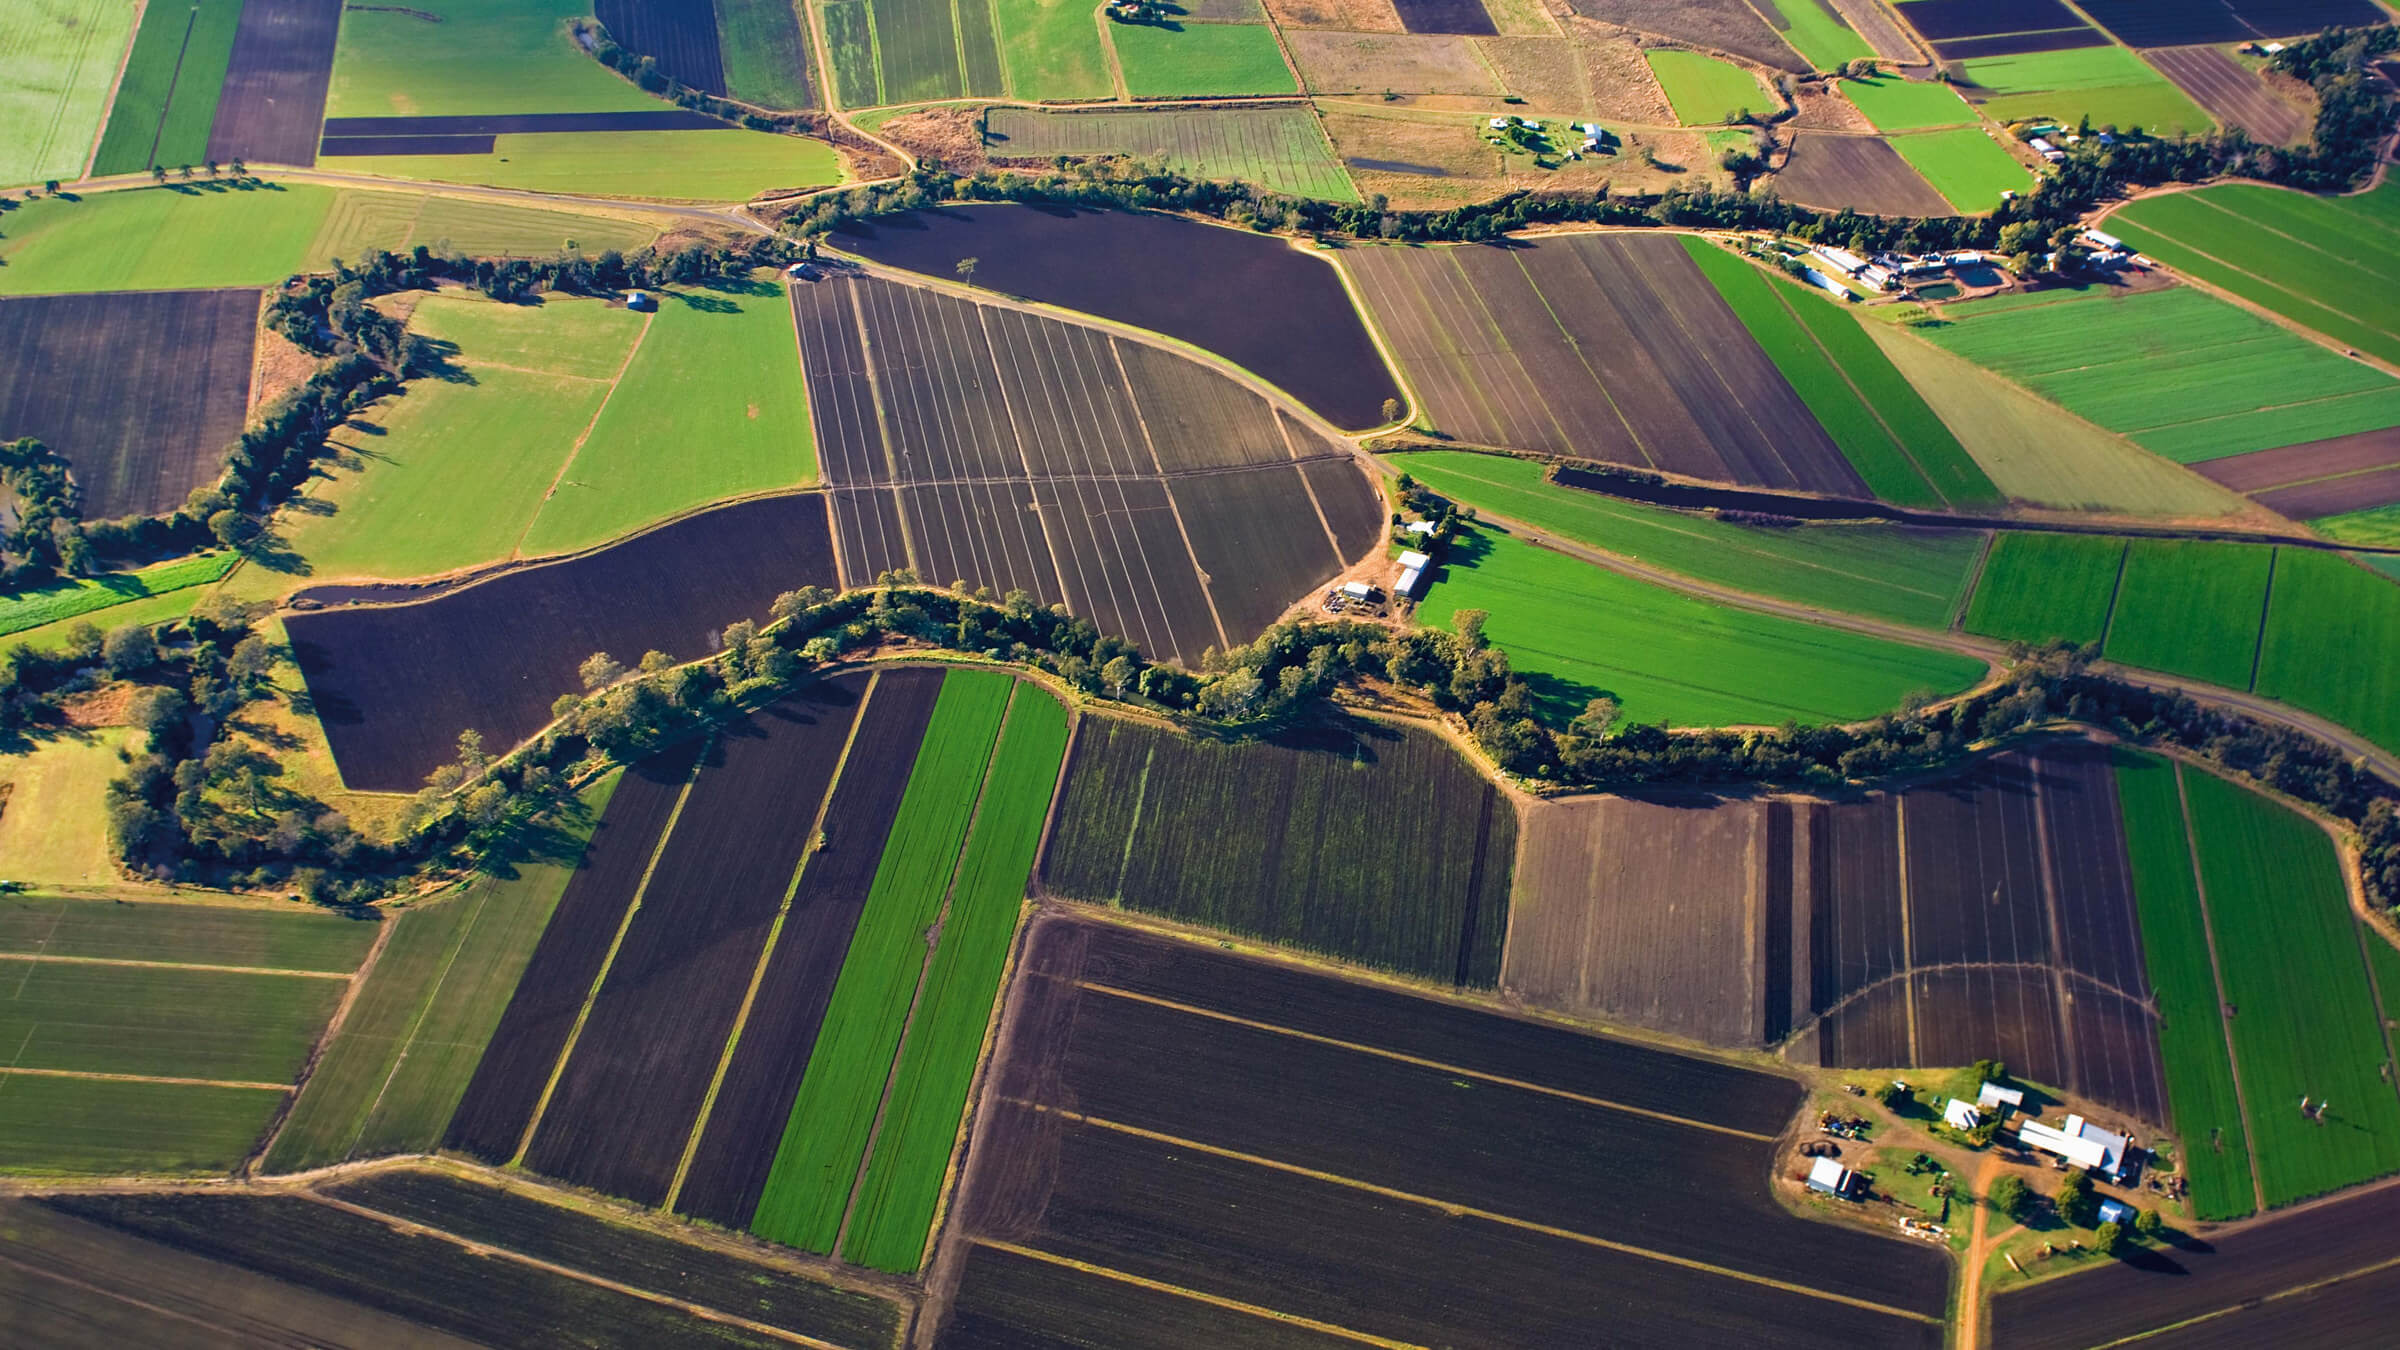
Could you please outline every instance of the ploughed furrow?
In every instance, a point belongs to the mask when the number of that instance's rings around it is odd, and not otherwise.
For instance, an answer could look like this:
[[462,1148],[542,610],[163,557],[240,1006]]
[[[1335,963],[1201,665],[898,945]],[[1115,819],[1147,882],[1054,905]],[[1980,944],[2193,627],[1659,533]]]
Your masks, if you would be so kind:
[[664,1201],[776,914],[811,841],[810,829],[830,784],[867,682],[862,674],[824,682],[727,728],[711,747],[525,1157],[530,1169],[650,1205]]

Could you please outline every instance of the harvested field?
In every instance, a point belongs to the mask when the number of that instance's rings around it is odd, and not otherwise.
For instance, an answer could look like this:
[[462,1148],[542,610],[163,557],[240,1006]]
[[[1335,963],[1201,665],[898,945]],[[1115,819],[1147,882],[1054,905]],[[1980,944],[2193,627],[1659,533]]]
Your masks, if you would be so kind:
[[1695,0],[1570,0],[1575,14],[1641,32],[1686,42],[1700,48],[1730,52],[1770,67],[1800,73],[1808,63],[1787,45],[1749,6],[1735,7]]
[[704,745],[695,739],[625,770],[576,872],[566,886],[448,1126],[443,1144],[494,1163],[505,1163],[516,1157],[539,1100],[547,1092],[556,1064],[689,782]]
[[879,674],[859,723],[856,741],[876,752],[851,759],[825,808],[821,832],[837,845],[813,856],[805,867],[768,960],[760,990],[703,1128],[675,1208],[680,1212],[736,1229],[748,1228],[773,1163],[775,1141],[795,1099],[891,829],[944,677],[938,669],[896,669]]
[[325,1194],[341,1201],[428,1226],[456,1236],[736,1316],[862,1350],[882,1350],[896,1342],[902,1310],[889,1301],[560,1206],[523,1193],[428,1171],[386,1170],[327,1188]]
[[2303,110],[2276,93],[2260,72],[2240,62],[2217,46],[2197,46],[2149,51],[2145,58],[2224,125],[2241,128],[2263,144],[2288,145],[2304,141],[2310,132],[2310,120]]
[[2082,21],[2060,0],[1899,0],[1898,13],[1925,38],[1936,41],[1989,34],[2006,34],[2079,27]]
[[[2183,1339],[2251,1326],[2270,1327],[2299,1291],[2339,1277],[2389,1267],[2391,1227],[2400,1220],[2400,1188],[2386,1186],[2209,1238],[2152,1249],[2137,1261],[2101,1262],[2067,1277],[1993,1298],[1991,1327],[1998,1344],[2030,1350],[2065,1350],[2144,1336],[2140,1344],[2180,1347],[2215,1344],[2325,1346],[2369,1344],[2375,1339],[2335,1334],[2316,1340],[2305,1335],[2222,1342]],[[2313,1296],[2341,1307],[2353,1296],[2346,1279]],[[2192,1320],[2190,1329],[2147,1340],[2154,1332]]]
[[68,460],[82,496],[84,517],[95,520],[165,512],[181,505],[192,490],[215,481],[246,420],[261,301],[256,289],[49,296],[0,300],[0,437],[35,437]]
[[[2366,472],[2400,466],[2400,428],[2389,428],[2210,460],[2193,467],[2201,475],[2237,492],[2255,494],[2324,482],[2339,482]],[[2362,502],[2353,510],[2383,503]]]
[[1498,97],[1503,92],[1494,73],[1478,57],[1472,43],[1462,37],[1337,33],[1302,30],[1286,35],[1307,92],[1319,95],[1395,92],[1405,94],[1464,95]]
[[[1340,428],[1380,426],[1382,401],[1399,393],[1339,279],[1325,264],[1267,236],[1155,214],[996,205],[954,208],[879,219],[863,233],[839,235],[839,245],[884,263],[951,279],[959,257],[977,256],[976,286],[1148,329],[1211,351],[1284,390]],[[1150,285],[1157,257],[1181,259],[1183,286]],[[1280,321],[1270,326],[1253,321],[1271,303]]]
[[2005,56],[2100,47],[2108,44],[2108,37],[2094,27],[2077,27],[2060,30],[1991,36],[1932,43],[1937,58],[1945,62],[1960,62]]
[[713,0],[595,0],[594,14],[618,45],[655,60],[660,71],[688,86],[719,96],[728,93],[718,31],[718,17]]
[[1424,401],[1424,418],[1455,439],[1639,466],[1693,477],[1859,496],[1865,484],[1676,238],[1625,233],[1550,237],[1509,247],[1364,248],[1345,255],[1371,312]]
[[1116,154],[1163,157],[1170,168],[1194,177],[1238,179],[1275,191],[1336,201],[1358,201],[1358,193],[1335,160],[1313,111],[1305,106],[1248,108],[1071,112],[995,107],[986,116],[986,144],[991,155],[1010,158]]
[[1847,208],[1872,214],[1923,217],[1951,214],[1949,204],[1882,138],[1805,132],[1795,136],[1787,159],[1772,180],[1780,194],[1792,202],[1829,209]]
[[342,0],[245,0],[205,154],[213,162],[239,160],[304,166],[313,166],[343,10]]
[[2258,39],[2310,35],[2335,25],[2358,26],[2388,22],[2388,15],[2369,0],[2223,0],[2222,4],[2192,5],[2173,0],[2092,0],[2083,10],[2131,47],[2161,47],[2244,42]]
[[635,907],[524,1154],[527,1168],[649,1206],[662,1205],[670,1191],[775,920],[815,837],[810,827],[832,784],[868,681],[858,674],[816,684],[724,730],[705,753],[672,830],[633,900]]
[[[1566,1343],[1603,1314],[1627,1336],[1650,1324],[1734,1340],[1763,1335],[1932,1344],[1948,1274],[1940,1256],[1863,1233],[1803,1225],[1754,1185],[1698,1185],[1698,1177],[1763,1173],[1773,1146],[1750,1123],[1778,1129],[1799,1095],[1776,1078],[1423,1000],[1087,921],[1050,918],[1031,933],[1001,1060],[973,1150],[956,1256],[989,1250],[1053,1264],[1064,1259],[1362,1334],[1428,1344]],[[1123,1313],[1121,1294],[1071,1283],[1066,1303],[1002,1314],[1041,1317],[1079,1340]],[[1656,1190],[1636,1196],[1594,1160],[1620,1148],[1677,1161],[1651,1172]],[[1743,1281],[1743,1274],[1783,1279],[1864,1301],[1866,1308]],[[994,1315],[971,1272],[959,1305]],[[1601,1103],[1673,1102],[1663,1119]]]
[[[1429,732],[1355,719],[1295,729],[1263,742],[1219,745],[1130,722],[1094,718],[1079,733],[1040,880],[1048,893],[1123,906],[1443,982],[1489,988],[1500,975],[1516,826],[1513,807],[1457,750]],[[1378,823],[1401,818],[1422,823],[1404,832]],[[1385,884],[1397,875],[1416,879],[1404,888]]]
[[593,1350],[642,1350],[663,1345],[782,1346],[785,1342],[519,1262],[478,1255],[459,1243],[422,1233],[403,1233],[380,1220],[295,1195],[135,1195],[51,1196],[41,1202],[53,1210],[166,1246],[174,1251],[227,1264],[367,1308],[498,1350],[546,1350],[557,1345],[560,1327],[574,1327],[578,1344]]
[[836,488],[896,484],[897,491],[832,494],[845,574],[855,583],[904,566],[929,579],[1024,590],[1043,603],[1064,603],[1105,631],[1134,641],[1155,658],[1197,665],[1203,650],[1247,640],[1311,587],[1348,563],[1309,497],[1311,487],[1335,494],[1325,516],[1355,521],[1375,498],[1358,476],[1303,479],[1293,459],[1330,461],[1337,448],[1279,420],[1263,397],[1173,357],[1091,328],[870,278],[824,282],[794,291],[821,463]]
[[741,503],[696,515],[588,554],[520,568],[456,587],[380,588],[371,597],[395,602],[287,613],[285,622],[346,784],[357,790],[409,790],[454,753],[457,730],[474,724],[492,747],[511,745],[548,723],[554,699],[581,686],[575,668],[594,651],[607,651],[628,665],[653,648],[686,660],[712,649],[724,623],[763,619],[775,594],[804,585],[836,583],[822,496],[802,494]]
[[1326,29],[1335,31],[1397,33],[1404,31],[1393,0],[1265,0],[1264,6],[1277,26],[1288,32],[1295,29]]
[[1413,34],[1495,35],[1498,31],[1480,0],[1394,0],[1394,7],[1406,31]]

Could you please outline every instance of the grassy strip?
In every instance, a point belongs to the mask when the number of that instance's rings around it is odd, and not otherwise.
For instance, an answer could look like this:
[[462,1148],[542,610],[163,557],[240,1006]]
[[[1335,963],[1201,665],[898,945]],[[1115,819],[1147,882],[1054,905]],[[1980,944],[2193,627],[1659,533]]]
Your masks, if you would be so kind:
[[212,583],[222,578],[238,559],[231,551],[206,553],[162,564],[136,572],[63,580],[0,599],[0,635],[12,634],[111,608],[127,602]]
[[[1706,276],[1747,327],[1876,496],[1906,506],[1939,508],[1943,498],[1844,378],[1842,372],[1761,270],[1697,236],[1684,236],[1684,245]],[[1889,375],[1889,362],[1874,355]]]
[[896,1273],[913,1274],[919,1267],[1017,922],[1067,740],[1067,721],[1061,705],[1033,685],[1020,685],[1008,716],[919,1008],[913,1020],[842,1254],[848,1261]]
[[[2185,783],[2228,1004],[2239,1010],[2230,1022],[2266,1200],[2273,1207],[2400,1170],[2400,1097],[2395,1097],[2380,1021],[2332,842],[2314,822],[2246,788],[2200,773],[2186,773]],[[2331,1107],[2316,1119],[2298,1109],[2302,1098]]]
[[2124,824],[2147,972],[2158,1010],[2160,1048],[2173,1122],[2182,1145],[2179,1160],[2197,1216],[2211,1221],[2249,1215],[2255,1207],[2248,1146],[2226,1045],[2224,1022],[2192,869],[2190,846],[2172,762],[2122,747],[2114,752],[2114,773]]
[[2314,549],[2278,549],[2257,672],[2256,692],[2330,718],[2386,748],[2400,751],[2400,665],[2390,655],[2400,649],[2400,586],[2337,555]]
[[1822,345],[1908,454],[1910,475],[1922,477],[1952,507],[1997,506],[2004,500],[2001,492],[1851,312],[1788,281],[1777,285],[1784,300]]
[[835,1245],[924,967],[928,929],[940,912],[1011,691],[1011,678],[994,672],[954,671],[947,675],[789,1118],[751,1227],[756,1234],[787,1245],[829,1254]]
[[2037,643],[2058,639],[2079,643],[2099,642],[2105,635],[2127,541],[2107,536],[2005,531],[1997,537],[1963,622],[1967,631],[1984,636]]
[[0,898],[0,952],[234,966],[344,974],[357,970],[372,944],[380,924],[309,910],[229,908],[169,902],[137,902],[12,895]]
[[1944,627],[1966,590],[1980,544],[1980,532],[1924,530],[1881,525],[1832,525],[1769,529],[1740,525],[1709,516],[1653,508],[1547,482],[1543,465],[1532,461],[1455,451],[1428,451],[1388,456],[1390,462],[1441,494],[1574,541],[1711,583],[1759,594],[1931,629]]
[[2115,613],[2103,648],[2106,658],[2126,664],[2181,675],[2234,689],[2249,689],[2271,571],[2273,550],[2239,543],[2142,539],[2130,543]]

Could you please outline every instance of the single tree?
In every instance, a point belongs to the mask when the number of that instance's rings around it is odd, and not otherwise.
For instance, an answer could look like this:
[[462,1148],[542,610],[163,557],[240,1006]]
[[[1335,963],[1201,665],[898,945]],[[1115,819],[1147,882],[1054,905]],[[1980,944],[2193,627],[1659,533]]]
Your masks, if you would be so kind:
[[162,184],[167,180],[167,171],[163,166],[153,165],[151,171],[154,182]]
[[2092,1184],[2088,1174],[2079,1169],[2068,1172],[2061,1180],[2053,1198],[2060,1215],[2070,1223],[2080,1227],[2087,1224],[2095,1202]]
[[2166,1226],[2160,1214],[2154,1209],[2140,1211],[2136,1216],[2134,1227],[2138,1235],[2144,1239],[2154,1241],[2161,1239],[2165,1234]]
[[2118,1251],[2122,1244],[2124,1235],[2120,1225],[2114,1221],[2101,1223],[2095,1231],[2094,1238],[2097,1249],[2103,1253],[2112,1254]]
[[594,652],[579,665],[578,672],[581,681],[587,691],[595,691],[612,684],[624,676],[625,670],[621,664],[604,652]]
[[969,255],[958,260],[955,267],[957,275],[963,279],[968,286],[973,287],[973,277],[979,263],[979,258]]
[[2030,1197],[2030,1190],[2019,1176],[2005,1175],[1993,1184],[1986,1197],[1986,1203],[1994,1210],[2013,1220],[2022,1220],[2027,1209]]
[[61,185],[58,179],[46,179],[44,185],[44,190],[53,197],[60,195]]
[[157,647],[155,637],[148,628],[138,624],[126,624],[108,632],[103,644],[103,659],[111,675],[122,677],[132,675],[147,669],[157,662]]
[[1386,422],[1396,422],[1400,420],[1405,407],[1397,397],[1387,397],[1382,403],[1382,414]]

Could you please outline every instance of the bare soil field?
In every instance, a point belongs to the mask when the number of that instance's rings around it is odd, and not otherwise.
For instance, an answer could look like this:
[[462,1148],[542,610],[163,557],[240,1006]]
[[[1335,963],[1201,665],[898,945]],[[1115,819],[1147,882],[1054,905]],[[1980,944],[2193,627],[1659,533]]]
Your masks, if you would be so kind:
[[2329,26],[2364,26],[2389,22],[2389,16],[2370,0],[2223,0],[2218,4],[2194,5],[2182,0],[2093,0],[2080,8],[2128,45],[2143,48],[2238,42],[2314,34]]
[[341,0],[246,0],[236,31],[232,53],[207,145],[208,159],[228,163],[236,159],[307,167],[314,164],[343,4]]
[[741,1231],[749,1227],[885,846],[943,679],[940,669],[884,670],[877,679],[856,732],[857,746],[826,807],[822,835],[840,843],[810,858],[768,962],[757,998],[704,1128],[677,1203],[677,1211]]
[[1866,41],[1875,55],[1885,60],[1905,65],[1920,63],[1923,59],[1922,50],[1908,36],[1902,26],[1895,22],[1890,8],[1873,0],[1831,0],[1833,7],[1848,25]]
[[1786,163],[1771,180],[1780,195],[1796,203],[1828,209],[1846,208],[1871,214],[1924,217],[1954,214],[1952,207],[1882,137],[1802,132],[1795,135]]
[[1407,32],[1423,34],[1493,35],[1499,31],[1480,0],[1394,0],[1395,7]]
[[653,58],[664,73],[695,89],[721,96],[727,93],[714,0],[594,0],[594,15],[618,44],[628,50]]
[[2260,73],[2245,65],[2217,46],[2197,46],[2155,50],[2145,53],[2146,59],[2224,125],[2244,128],[2257,142],[2290,146],[2307,138],[2311,122],[2302,110],[2276,93]]
[[246,420],[258,333],[260,294],[255,288],[222,290],[64,295],[0,300],[0,438],[33,437],[68,460],[88,520],[154,514],[180,507],[192,490],[215,481]]
[[1770,67],[1798,73],[1807,70],[1807,63],[1750,7],[1726,5],[1705,0],[1570,0],[1576,14],[1642,32],[1683,42],[1699,48],[1726,51]]
[[2063,30],[2018,34],[2005,34],[1948,40],[1931,44],[1938,58],[1947,62],[1958,62],[1993,57],[2096,47],[2108,45],[2108,37],[2099,30],[2085,26]]
[[2341,478],[2283,488],[2257,494],[2254,499],[2267,508],[2294,519],[2305,520],[2369,509],[2400,501],[2400,467],[2389,467]]
[[2207,478],[2250,496],[2265,507],[2295,519],[2311,519],[2400,502],[2400,429],[2385,429],[2217,459],[2191,466]]
[[[775,594],[810,584],[833,586],[836,580],[824,496],[812,493],[750,501],[707,511],[584,555],[526,566],[420,599],[403,587],[368,593],[398,602],[287,612],[283,619],[345,783],[354,790],[410,791],[454,755],[457,732],[473,725],[494,749],[513,745],[550,721],[550,707],[561,694],[582,690],[576,667],[597,650],[630,665],[653,648],[685,660],[712,650],[725,623],[764,619]],[[292,604],[362,598],[358,587],[335,597],[302,592]]]
[[575,873],[570,879],[447,1128],[444,1145],[499,1165],[513,1158],[575,1022],[705,745],[693,740],[626,769]]
[[1670,236],[1599,233],[1548,237],[1505,247],[1353,248],[1343,255],[1376,321],[1425,402],[1425,417],[1453,439],[1658,469],[1697,478],[1859,496],[1867,495],[1864,484],[1742,323],[1702,276],[1679,240]]
[[1265,7],[1279,26],[1285,29],[1320,29],[1354,32],[1398,33],[1404,31],[1393,0],[1265,0]]
[[[1863,1232],[1818,1226],[1782,1210],[1764,1189],[1772,1136],[1705,1128],[1720,1121],[1789,1118],[1797,1088],[1773,1077],[1479,1012],[1078,919],[1046,918],[1030,934],[997,1070],[987,1091],[948,1261],[969,1263],[957,1303],[973,1317],[1046,1324],[1072,1339],[1126,1315],[1118,1294],[1081,1307],[1075,1283],[1039,1306],[977,1287],[995,1266],[978,1251],[1069,1261],[1356,1332],[1422,1344],[1572,1343],[1602,1317],[1628,1337],[1770,1338],[1781,1344],[1938,1344],[1948,1265],[1938,1252]],[[1677,1160],[1630,1178],[1605,1160],[1623,1151]],[[1842,1303],[1742,1278],[1785,1280],[1868,1304]],[[1666,1101],[1664,1119],[1608,1103]],[[1597,1082],[1615,1082],[1637,1095],[1592,1100]],[[944,1328],[942,1344],[969,1344],[959,1328]]]
[[1425,94],[1499,97],[1504,91],[1490,69],[1479,59],[1471,42],[1463,36],[1357,34],[1302,30],[1285,35],[1307,92],[1314,94]]
[[[1996,1344],[2024,1350],[2057,1350],[2118,1342],[2193,1319],[2207,1318],[2187,1330],[2141,1341],[2144,1346],[2262,1345],[2324,1347],[2373,1343],[2376,1338],[2310,1333],[2323,1327],[2303,1320],[2287,1339],[2282,1317],[2310,1306],[2290,1299],[2290,1292],[2340,1276],[2385,1267],[2391,1258],[2389,1235],[2400,1221],[2400,1187],[2385,1186],[2206,1237],[2189,1239],[1993,1298],[1990,1327]],[[2329,1309],[2390,1308],[2387,1268],[2372,1282],[2346,1280],[2308,1298]],[[2377,1330],[2389,1329],[2388,1310]]]
[[724,730],[704,754],[680,816],[651,873],[525,1156],[528,1168],[651,1207],[665,1201],[782,901],[815,836],[809,825],[829,790],[868,682],[863,674],[819,683]]
[[1899,0],[1896,11],[1924,37],[1935,42],[1991,34],[2010,34],[2083,27],[2082,20],[2060,0]]
[[855,583],[904,566],[938,585],[957,579],[1064,605],[1158,658],[1196,666],[1205,649],[1247,641],[1316,583],[1336,575],[1350,560],[1316,512],[1329,493],[1326,517],[1353,520],[1380,507],[1371,486],[1357,474],[1302,478],[1303,462],[1333,462],[1343,451],[1281,419],[1262,396],[1180,358],[1080,325],[887,281],[842,278],[793,291],[821,463],[836,489],[892,484],[893,491],[835,491],[832,501],[845,572]]

